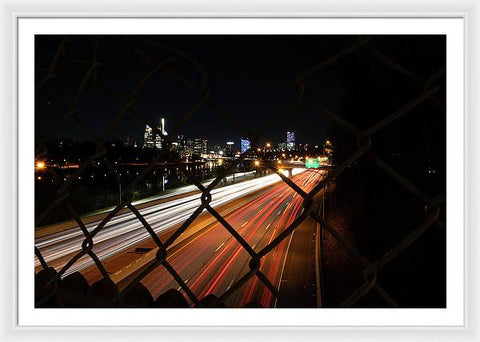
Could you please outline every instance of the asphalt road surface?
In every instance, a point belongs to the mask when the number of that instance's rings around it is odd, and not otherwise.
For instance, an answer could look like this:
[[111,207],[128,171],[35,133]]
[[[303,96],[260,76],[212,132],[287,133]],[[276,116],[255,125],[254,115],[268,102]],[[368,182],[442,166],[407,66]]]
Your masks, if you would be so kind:
[[[123,253],[135,246],[151,239],[149,233],[133,213],[129,212],[115,216],[107,224],[93,239],[94,245],[93,250],[100,260],[104,261]],[[141,209],[140,212],[158,235],[169,230],[185,221],[201,204],[199,194],[194,194]],[[35,239],[35,243],[49,265],[59,271],[80,249],[85,237],[79,227],[75,227]],[[211,206],[215,208],[244,197],[275,184],[280,180],[277,174],[267,176],[246,181],[240,183],[213,189]],[[77,261],[63,276],[88,268],[94,264],[89,256],[84,256]],[[88,231],[92,231],[102,221],[98,220],[85,225]],[[37,271],[41,268],[39,260],[35,256],[35,267]],[[300,173],[302,169],[294,169],[294,174]]]
[[[209,294],[221,295],[249,271],[250,256],[232,235],[218,222],[209,226],[185,241],[170,252],[167,259],[197,297],[201,299]],[[227,220],[257,253],[267,245],[302,213],[302,198],[286,184],[281,182],[228,216]],[[265,285],[255,275],[226,300],[227,307],[243,307],[247,302],[255,301],[265,307],[272,307],[276,305],[275,298]],[[280,287],[293,235],[291,234],[261,260],[260,269],[275,286]],[[159,266],[140,281],[155,298],[171,288],[178,289],[188,298],[176,281],[163,266]],[[322,177],[322,173],[306,171],[294,177],[293,181],[305,191],[310,191]],[[296,267],[289,265],[299,270],[312,268],[311,262],[306,263],[304,258],[293,258],[291,262],[298,260]]]

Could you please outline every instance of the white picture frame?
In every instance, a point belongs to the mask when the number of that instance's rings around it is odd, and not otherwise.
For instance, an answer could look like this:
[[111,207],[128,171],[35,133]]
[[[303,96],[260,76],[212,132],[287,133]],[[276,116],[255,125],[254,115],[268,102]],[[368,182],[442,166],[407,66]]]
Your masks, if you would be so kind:
[[[2,82],[2,91],[4,111],[2,118],[2,136],[7,168],[1,171],[2,189],[6,189],[1,208],[5,228],[1,233],[4,270],[8,270],[3,286],[2,334],[5,340],[34,340],[40,337],[53,340],[113,339],[119,337],[114,332],[121,330],[123,339],[157,339],[160,328],[163,338],[202,339],[237,339],[241,338],[286,340],[292,338],[304,340],[345,340],[353,338],[364,340],[444,340],[475,341],[480,339],[477,325],[478,319],[479,300],[475,290],[478,286],[478,254],[474,247],[479,240],[478,233],[474,229],[478,220],[473,209],[478,202],[475,196],[478,185],[475,181],[478,166],[473,153],[479,145],[474,133],[479,121],[473,115],[478,107],[478,101],[472,89],[477,89],[479,72],[472,61],[478,60],[478,47],[473,38],[478,36],[478,27],[474,26],[479,13],[474,0],[460,4],[439,6],[432,1],[424,1],[411,7],[414,11],[401,11],[406,2],[395,2],[390,9],[379,1],[362,1],[364,8],[349,4],[349,10],[345,11],[341,3],[329,6],[297,3],[293,9],[287,2],[279,2],[274,10],[268,8],[268,2],[242,4],[241,8],[219,3],[207,9],[197,8],[186,2],[162,4],[147,3],[153,10],[147,14],[135,11],[135,4],[126,5],[124,13],[113,13],[109,10],[114,3],[107,1],[100,2],[98,9],[90,11],[81,1],[68,6],[54,1],[41,2],[44,8],[37,7],[37,11],[31,12],[35,5],[3,1],[4,5],[2,12],[5,29],[3,33],[4,58],[1,62],[7,76]],[[18,19],[28,17],[108,17],[117,18],[134,17],[138,18],[155,17],[208,17],[235,18],[241,17],[352,18],[382,18],[388,20],[412,17],[437,18],[463,18],[465,27],[465,68],[464,119],[462,123],[465,128],[463,139],[465,155],[463,162],[465,175],[458,184],[464,183],[464,205],[459,209],[466,214],[463,218],[465,223],[465,299],[464,324],[451,324],[441,327],[435,325],[394,327],[388,324],[376,327],[353,324],[348,326],[332,325],[320,327],[310,324],[306,326],[283,324],[268,327],[248,325],[233,326],[226,324],[187,325],[155,327],[103,326],[87,330],[83,326],[94,326],[95,322],[84,321],[80,326],[66,326],[55,328],[50,325],[32,327],[18,326],[17,279],[22,250],[16,248],[19,239],[18,222],[18,213],[21,209],[17,207],[18,191],[16,184],[22,176],[17,164],[19,156],[17,132],[20,122],[17,116],[18,105],[16,88],[17,80]],[[107,310],[101,314],[109,315],[111,311]]]

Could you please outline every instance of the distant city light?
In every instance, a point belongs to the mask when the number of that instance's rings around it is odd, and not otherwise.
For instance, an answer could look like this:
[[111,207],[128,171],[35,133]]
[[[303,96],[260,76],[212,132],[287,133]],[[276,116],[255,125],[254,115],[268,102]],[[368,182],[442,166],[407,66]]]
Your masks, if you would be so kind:
[[295,133],[291,131],[287,131],[286,134],[286,148],[288,151],[295,150]]
[[250,149],[251,145],[249,140],[244,138],[243,137],[240,141],[241,153],[243,153],[249,149]]
[[39,161],[38,163],[37,161],[37,167],[38,169],[42,169],[45,168],[45,163],[43,161]]

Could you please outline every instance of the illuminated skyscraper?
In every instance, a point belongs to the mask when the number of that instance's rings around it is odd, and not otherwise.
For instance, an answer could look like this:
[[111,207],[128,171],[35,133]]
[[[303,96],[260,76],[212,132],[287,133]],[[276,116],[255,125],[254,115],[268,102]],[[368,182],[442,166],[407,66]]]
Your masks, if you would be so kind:
[[154,148],[155,145],[154,140],[152,129],[149,125],[146,125],[145,131],[144,134],[144,139],[143,148]]
[[195,138],[193,141],[193,154],[199,155],[199,156],[203,154],[207,154],[207,140],[202,138]]
[[251,145],[250,146],[250,141],[248,139],[244,138],[243,137],[240,141],[241,149],[241,153],[243,153],[249,149],[250,149]]
[[234,142],[230,141],[226,143],[226,147],[225,152],[226,156],[231,157],[233,156],[234,152]]
[[153,133],[153,129],[148,125],[147,124],[145,130],[144,135],[144,141],[143,148],[151,148],[162,149],[165,140],[163,137],[167,135],[167,133],[165,129],[165,119],[161,117],[160,124],[157,128],[157,130],[161,132],[161,136],[160,134],[155,134]]
[[287,131],[286,148],[290,151],[295,149],[295,133],[292,131]]

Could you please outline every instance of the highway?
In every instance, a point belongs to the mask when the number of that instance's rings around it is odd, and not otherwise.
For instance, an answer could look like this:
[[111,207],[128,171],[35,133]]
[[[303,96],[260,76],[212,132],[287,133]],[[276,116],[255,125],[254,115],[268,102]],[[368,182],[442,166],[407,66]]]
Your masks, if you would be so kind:
[[[248,266],[250,256],[243,248],[220,223],[214,223],[170,250],[167,259],[184,280],[197,297],[202,298],[210,294],[221,295],[226,291],[239,279],[250,270]],[[267,245],[302,213],[302,198],[297,194],[286,184],[282,182],[273,187],[228,216],[227,220],[250,245],[257,252]],[[251,301],[255,301],[265,307],[272,307],[276,305],[275,298],[257,277],[253,277],[229,298],[226,303],[227,307],[240,307]],[[291,234],[261,260],[260,269],[277,288],[280,286],[291,241],[293,235]],[[179,285],[163,267],[159,266],[140,281],[149,290],[152,296],[156,298],[170,288],[178,289],[188,298]],[[293,181],[308,193],[324,175],[320,172],[312,172],[306,171],[294,177]],[[297,265],[299,269],[313,266],[309,265]]]
[[[93,250],[102,261],[123,253],[130,248],[150,239],[150,235],[132,212],[115,215],[95,237]],[[157,234],[163,233],[180,224],[188,218],[201,204],[198,193],[140,209],[141,213]],[[85,238],[79,227],[76,227],[35,239],[35,242],[48,264],[58,270],[76,253],[80,250],[81,244]],[[245,181],[240,183],[213,189],[211,206],[215,208],[248,195],[269,187],[281,180],[277,175],[273,174],[268,176]],[[73,265],[63,276],[64,277],[76,271],[82,270],[91,266],[93,262],[88,256],[84,256]],[[96,221],[86,225],[87,230],[92,231],[101,221]],[[293,175],[302,173],[303,169],[293,169]],[[35,257],[35,266],[38,271],[40,263]]]

